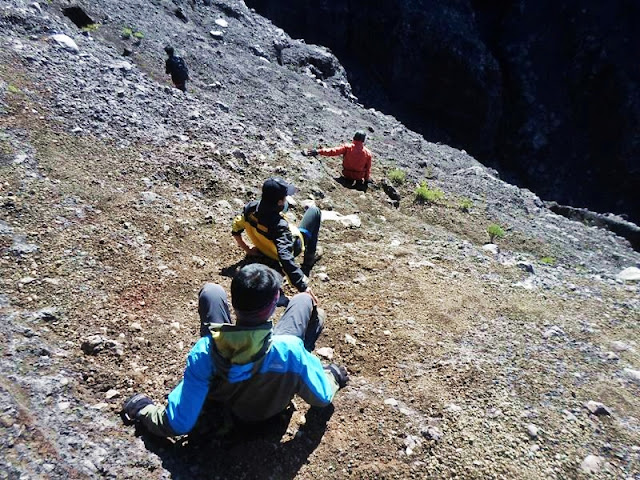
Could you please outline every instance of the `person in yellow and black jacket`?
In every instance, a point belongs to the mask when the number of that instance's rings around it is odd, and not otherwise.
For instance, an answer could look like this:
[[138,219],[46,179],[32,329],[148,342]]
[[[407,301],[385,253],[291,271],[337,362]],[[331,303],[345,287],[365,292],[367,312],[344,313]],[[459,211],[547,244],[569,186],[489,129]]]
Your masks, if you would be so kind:
[[[247,203],[242,212],[233,220],[232,233],[238,245],[250,256],[263,255],[278,262],[291,285],[300,292],[307,292],[315,298],[309,286],[308,274],[319,257],[317,244],[321,220],[321,211],[316,207],[309,207],[305,213],[299,226],[292,225],[284,217],[287,207],[286,196],[295,194],[296,188],[282,179],[273,177],[266,180],[262,188],[262,198]],[[251,248],[242,237],[242,231],[246,233],[255,246]],[[295,261],[295,257],[303,253],[303,262],[300,268]]]

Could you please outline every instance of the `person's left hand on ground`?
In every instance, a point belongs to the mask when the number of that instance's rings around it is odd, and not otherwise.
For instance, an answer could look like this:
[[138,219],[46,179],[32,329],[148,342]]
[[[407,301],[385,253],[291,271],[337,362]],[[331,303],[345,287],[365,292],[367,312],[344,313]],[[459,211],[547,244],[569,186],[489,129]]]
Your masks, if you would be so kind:
[[147,406],[153,404],[153,402],[150,398],[143,394],[138,393],[128,398],[123,404],[122,412],[126,420],[133,422],[137,420],[137,417],[141,410]]

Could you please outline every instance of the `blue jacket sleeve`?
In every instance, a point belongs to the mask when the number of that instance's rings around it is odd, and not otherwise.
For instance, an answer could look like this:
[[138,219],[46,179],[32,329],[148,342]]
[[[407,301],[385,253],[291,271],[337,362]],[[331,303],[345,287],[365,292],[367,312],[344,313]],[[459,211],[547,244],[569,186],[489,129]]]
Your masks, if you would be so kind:
[[214,368],[210,354],[211,336],[205,336],[198,341],[191,350],[187,358],[187,363],[183,379],[173,391],[168,396],[167,417],[170,425],[177,435],[187,434],[194,426],[202,409],[209,390],[210,381]]
[[318,358],[302,348],[302,353],[300,359],[302,365],[301,374],[301,386],[298,394],[308,403],[313,406],[323,407],[332,402],[333,398],[339,387],[332,374],[326,371]]

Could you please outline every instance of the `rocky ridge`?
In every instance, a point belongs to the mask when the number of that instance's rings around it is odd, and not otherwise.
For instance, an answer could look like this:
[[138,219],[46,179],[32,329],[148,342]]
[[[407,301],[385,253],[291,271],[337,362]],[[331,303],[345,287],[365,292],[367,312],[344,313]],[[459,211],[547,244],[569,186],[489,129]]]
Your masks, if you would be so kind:
[[[0,141],[2,310],[1,464],[6,477],[210,478],[213,469],[220,478],[332,478],[451,477],[508,478],[571,477],[634,478],[639,475],[638,378],[638,283],[618,276],[623,269],[637,266],[640,259],[625,240],[603,229],[586,227],[553,213],[532,193],[507,184],[463,151],[428,142],[391,117],[356,105],[340,68],[326,50],[292,40],[240,2],[220,1],[194,7],[181,5],[184,20],[177,17],[174,2],[121,1],[80,4],[101,27],[85,35],[61,13],[67,3],[4,2],[0,14],[2,126]],[[229,220],[243,202],[257,194],[264,177],[282,174],[301,188],[296,214],[307,200],[340,214],[358,216],[360,227],[326,220],[320,237],[327,253],[315,272],[313,285],[330,317],[320,345],[351,370],[352,384],[336,398],[335,411],[325,424],[298,402],[282,428],[226,443],[215,438],[179,440],[176,444],[136,436],[119,422],[116,411],[125,395],[143,389],[159,402],[180,377],[186,352],[197,336],[195,297],[204,280],[228,284],[227,269],[241,258],[228,236]],[[363,194],[336,184],[337,164],[299,155],[301,148],[347,140],[355,128],[367,128],[378,183],[396,166],[409,174],[397,209],[380,187]],[[186,59],[193,77],[187,97],[167,86],[161,51],[169,39]],[[445,191],[445,201],[426,206],[412,203],[413,184],[423,180]],[[486,225],[496,222],[507,230],[498,247],[486,248]],[[61,33],[73,39],[79,51],[71,52],[50,37]],[[145,33],[141,42],[120,38],[125,25]],[[468,213],[457,207],[463,196],[473,203]],[[246,461],[246,449],[257,452],[254,461]]]

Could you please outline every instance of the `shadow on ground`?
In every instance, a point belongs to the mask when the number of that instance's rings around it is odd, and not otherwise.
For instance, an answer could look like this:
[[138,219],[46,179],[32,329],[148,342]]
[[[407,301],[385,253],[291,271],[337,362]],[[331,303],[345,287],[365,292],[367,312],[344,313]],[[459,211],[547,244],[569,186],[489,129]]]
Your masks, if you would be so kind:
[[294,478],[302,466],[308,462],[308,458],[319,444],[326,430],[327,424],[333,413],[333,406],[322,408],[310,408],[306,415],[306,422],[290,440],[282,441],[289,436],[288,430],[294,408],[291,404],[283,413],[265,422],[253,424],[230,423],[229,419],[220,414],[216,415],[205,413],[199,421],[194,433],[175,440],[164,439],[153,436],[138,428],[136,434],[142,438],[147,449],[160,457],[164,469],[168,471],[173,479],[263,479],[267,478],[288,479]]

